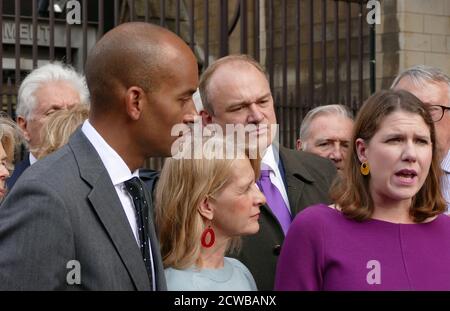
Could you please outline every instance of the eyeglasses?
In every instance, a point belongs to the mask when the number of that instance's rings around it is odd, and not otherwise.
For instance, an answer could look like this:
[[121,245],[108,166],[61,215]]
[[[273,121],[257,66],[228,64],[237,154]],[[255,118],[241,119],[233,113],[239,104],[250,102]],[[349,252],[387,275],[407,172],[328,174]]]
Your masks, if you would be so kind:
[[443,117],[446,110],[450,110],[450,107],[445,106],[441,105],[430,105],[428,109],[431,116],[433,122],[437,122],[441,120]]

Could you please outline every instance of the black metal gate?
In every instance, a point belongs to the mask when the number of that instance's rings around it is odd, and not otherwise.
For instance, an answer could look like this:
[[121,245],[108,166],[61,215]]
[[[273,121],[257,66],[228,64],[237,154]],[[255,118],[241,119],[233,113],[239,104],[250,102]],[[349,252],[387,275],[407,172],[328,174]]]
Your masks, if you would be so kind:
[[319,105],[341,103],[356,111],[366,97],[375,90],[374,63],[374,26],[366,22],[366,0],[161,0],[77,0],[80,7],[80,24],[67,24],[68,3],[75,1],[57,0],[11,0],[0,2],[0,27],[3,42],[0,46],[0,70],[2,109],[15,118],[16,93],[21,80],[32,69],[47,61],[59,60],[72,65],[82,71],[90,47],[108,30],[121,23],[128,21],[144,21],[159,24],[170,29],[181,36],[193,50],[203,71],[213,60],[225,55],[239,53],[249,54],[262,63],[269,73],[270,84],[275,98],[281,143],[293,148],[303,115],[311,108]]

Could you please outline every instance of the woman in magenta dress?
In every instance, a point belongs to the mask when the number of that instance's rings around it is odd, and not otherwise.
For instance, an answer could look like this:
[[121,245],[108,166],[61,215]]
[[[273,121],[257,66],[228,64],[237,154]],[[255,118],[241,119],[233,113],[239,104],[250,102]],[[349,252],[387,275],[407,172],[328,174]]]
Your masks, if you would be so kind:
[[331,194],[335,204],[330,206],[320,204],[308,208],[298,215],[292,224],[285,240],[278,263],[275,288],[279,290],[450,290],[450,217],[443,214],[446,208],[441,191],[439,162],[436,151],[434,126],[430,116],[422,102],[411,94],[404,91],[381,91],[369,98],[359,112],[353,133],[351,156],[347,159],[345,177],[332,188]]

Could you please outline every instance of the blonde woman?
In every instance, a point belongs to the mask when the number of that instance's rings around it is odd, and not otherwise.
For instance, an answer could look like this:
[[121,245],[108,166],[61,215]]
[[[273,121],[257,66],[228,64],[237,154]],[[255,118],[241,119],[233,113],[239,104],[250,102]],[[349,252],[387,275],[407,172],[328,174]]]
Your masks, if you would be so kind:
[[47,117],[42,128],[41,133],[42,143],[40,147],[35,151],[37,155],[37,159],[40,159],[57,150],[66,144],[74,131],[88,118],[89,110],[89,106],[85,104],[78,104],[73,107],[74,108],[59,110]]
[[212,149],[203,147],[203,159],[189,159],[187,155],[192,155],[192,149],[189,145],[182,153],[182,159],[169,158],[164,164],[156,192],[156,217],[168,290],[257,290],[255,282],[249,270],[239,261],[225,256],[226,251],[238,248],[240,235],[255,234],[259,229],[260,206],[265,203],[265,198],[255,184],[255,175],[257,175],[258,161],[250,161],[246,156],[232,159],[225,159],[225,152],[214,153]]
[[0,115],[0,178],[0,200],[4,197],[7,191],[6,186],[6,180],[9,176],[13,169],[13,165],[15,149],[16,145],[20,142],[21,138],[19,129],[15,122],[8,117],[3,115]]

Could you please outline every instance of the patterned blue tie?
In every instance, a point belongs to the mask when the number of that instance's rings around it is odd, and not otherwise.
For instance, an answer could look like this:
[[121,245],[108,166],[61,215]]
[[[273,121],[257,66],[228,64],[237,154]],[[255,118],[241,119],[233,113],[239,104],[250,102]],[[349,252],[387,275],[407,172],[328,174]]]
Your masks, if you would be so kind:
[[132,198],[136,212],[136,217],[140,247],[141,252],[147,272],[150,282],[151,289],[153,288],[152,283],[152,259],[150,253],[149,245],[148,224],[148,211],[149,213],[148,203],[145,197],[143,184],[138,177],[134,177],[129,180],[124,182],[125,186],[127,190],[130,194]]

